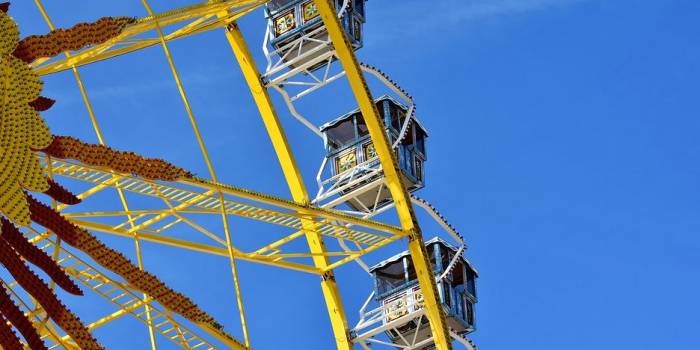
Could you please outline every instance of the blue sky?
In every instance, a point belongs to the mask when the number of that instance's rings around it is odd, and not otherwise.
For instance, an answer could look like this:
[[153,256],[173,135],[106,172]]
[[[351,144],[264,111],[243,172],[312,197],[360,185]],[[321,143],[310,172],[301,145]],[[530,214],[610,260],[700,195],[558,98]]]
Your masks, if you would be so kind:
[[[476,342],[482,349],[695,349],[700,339],[697,296],[700,292],[699,181],[699,91],[698,1],[685,0],[629,1],[575,0],[481,0],[403,1],[375,0],[368,2],[365,47],[358,52],[359,59],[385,70],[415,97],[419,117],[430,132],[427,187],[419,194],[434,203],[465,235],[470,246],[468,256],[480,270]],[[222,33],[217,31],[171,43],[173,54],[222,181],[287,197],[286,187],[261,122]],[[206,171],[159,46],[80,69],[109,145],[164,158],[206,176]],[[258,349],[330,349],[334,345],[316,277],[241,262],[240,269],[253,346]],[[240,334],[226,261],[146,244],[146,266],[219,317],[232,333]],[[55,134],[69,134],[96,141],[72,75],[66,72],[46,78],[45,94],[59,101],[45,116]],[[46,0],[46,8],[60,27],[108,15],[145,16],[139,1],[105,2]],[[290,117],[273,93],[309,189],[316,189],[313,180],[323,152],[320,141]],[[317,125],[355,107],[346,84],[342,81],[304,102],[304,111]],[[338,278],[351,325],[372,284],[355,264],[338,269]],[[108,332],[98,329],[97,336],[113,349],[146,348],[146,331],[141,325],[124,319]],[[31,2],[14,2],[11,13],[20,24],[24,35],[46,32],[46,26]],[[262,12],[245,17],[240,25],[261,65]],[[266,231],[264,227],[234,222],[234,240],[244,246]],[[101,304],[69,299],[68,303],[87,321],[94,319]],[[398,244],[367,258],[371,264],[402,249]],[[132,249],[129,240],[103,237],[123,252]],[[158,12],[190,1],[153,1]],[[436,227],[426,221],[425,234],[430,238]],[[171,345],[159,340],[162,350]]]

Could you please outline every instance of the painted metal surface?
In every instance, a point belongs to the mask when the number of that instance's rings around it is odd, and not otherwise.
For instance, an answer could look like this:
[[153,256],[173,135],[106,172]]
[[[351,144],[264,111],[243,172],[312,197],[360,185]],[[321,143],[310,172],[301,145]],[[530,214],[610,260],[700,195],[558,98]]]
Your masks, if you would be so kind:
[[[260,74],[240,30],[234,22],[227,27],[227,38],[234,52],[252,93],[275,150],[294,201],[302,205],[308,205],[310,201],[307,191],[283,129],[267,92],[260,78]],[[347,321],[338,288],[333,271],[328,269],[329,261],[325,254],[326,250],[322,235],[318,233],[314,221],[301,217],[302,229],[313,257],[314,266],[325,271],[322,276],[321,286],[328,310],[338,349],[351,349],[351,345],[347,335]],[[305,215],[306,211],[302,210],[298,214]]]
[[438,294],[433,274],[429,262],[419,226],[414,212],[409,200],[409,195],[401,181],[398,163],[391,149],[384,131],[384,127],[359,65],[355,57],[352,49],[329,0],[315,0],[322,18],[338,55],[366,123],[375,146],[387,180],[387,185],[390,190],[395,203],[402,227],[409,236],[409,248],[416,270],[420,286],[425,296],[427,314],[437,349],[442,350],[452,349],[450,337],[443,310],[438,303]]
[[[395,139],[388,139],[385,125],[368,90],[363,72],[388,81],[382,73],[373,67],[358,64],[353,51],[359,47],[347,35],[349,31],[337,6],[328,0],[315,0],[327,39],[316,44],[332,48],[321,57],[316,57],[304,66],[291,66],[286,62],[270,63],[263,72],[259,71],[236,24],[236,20],[265,4],[264,0],[214,0],[159,14],[151,13],[126,29],[123,34],[114,40],[53,60],[39,60],[34,67],[36,72],[43,75],[70,69],[74,71],[95,129],[102,142],[96,114],[91,108],[88,96],[78,72],[80,66],[111,58],[155,45],[162,46],[187,113],[210,171],[210,179],[193,179],[170,183],[157,183],[130,175],[108,172],[98,168],[52,159],[44,159],[46,169],[59,177],[66,177],[89,184],[90,188],[79,195],[81,199],[109,191],[119,198],[126,194],[161,199],[162,207],[145,210],[133,210],[123,201],[122,211],[72,211],[69,215],[79,226],[92,230],[133,239],[138,253],[140,242],[146,241],[228,258],[234,278],[238,308],[244,328],[246,348],[254,347],[255,339],[248,339],[241,290],[236,274],[235,261],[244,260],[319,275],[338,349],[353,349],[348,325],[333,269],[353,261],[361,261],[362,256],[405,238],[409,241],[409,255],[416,267],[424,302],[424,317],[430,320],[430,332],[438,349],[450,349],[452,341],[432,270],[408,191],[401,179],[403,171],[392,150],[408,129],[408,123],[404,124]],[[377,214],[355,216],[332,209],[335,205],[320,206],[311,201],[268,93],[269,88],[277,89],[293,78],[305,75],[321,60],[329,66],[316,72],[315,85],[308,85],[296,93],[284,92],[289,104],[342,77],[347,77],[376,148],[379,170],[385,175],[381,185],[387,188],[394,200],[384,210],[395,208],[400,216],[401,228],[370,219]],[[292,195],[292,201],[220,183],[208,158],[204,139],[199,135],[195,113],[189,105],[184,87],[168,49],[171,40],[222,28],[241,68],[275,150]],[[281,239],[270,242],[253,251],[241,251],[232,244],[228,227],[221,232],[207,230],[191,215],[219,216],[225,226],[229,217],[240,217],[269,224],[270,228],[293,228],[294,232]],[[152,339],[167,335],[157,325],[158,306],[142,296],[131,303],[117,306],[117,311],[96,321],[91,327],[104,327],[124,316],[131,315],[141,319],[149,328]],[[226,336],[200,325],[182,325],[170,320],[175,336],[173,341],[184,348],[194,347],[185,343],[191,334],[201,334],[202,344],[209,344],[211,338],[238,349],[237,342],[226,343]],[[203,244],[200,239],[176,238],[168,234],[181,225],[189,226],[210,240]],[[354,250],[328,250],[324,244],[324,238],[352,243]],[[56,334],[47,326],[45,335],[61,347],[70,348],[70,341]],[[392,90],[409,101],[407,114],[413,116],[414,104],[406,92],[392,84]],[[307,240],[308,251],[290,250],[288,244],[297,240]],[[101,218],[121,218],[119,224],[107,225],[102,223]],[[339,60],[342,71],[333,73],[330,64]],[[312,263],[302,263],[301,259],[310,259]],[[267,59],[279,53],[270,52]],[[148,2],[142,1],[149,12]],[[155,32],[157,36],[143,36]]]

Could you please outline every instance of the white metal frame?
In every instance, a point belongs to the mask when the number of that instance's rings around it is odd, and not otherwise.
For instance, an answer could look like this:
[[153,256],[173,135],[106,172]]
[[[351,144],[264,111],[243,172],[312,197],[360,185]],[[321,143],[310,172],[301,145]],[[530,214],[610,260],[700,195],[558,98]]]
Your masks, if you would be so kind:
[[[433,342],[432,336],[418,341],[418,336],[422,329],[421,324],[425,314],[425,309],[420,306],[416,300],[416,288],[412,288],[403,293],[397,294],[397,299],[368,311],[366,310],[374,296],[374,292],[371,293],[360,310],[360,320],[351,330],[351,341],[355,344],[360,345],[362,349],[369,350],[371,346],[383,346],[405,350],[417,350],[429,345]],[[472,341],[450,329],[450,336],[468,350],[476,350],[476,347]],[[401,326],[413,320],[418,325],[412,335],[406,336],[401,334],[398,329]],[[383,340],[387,337],[384,333],[391,330],[395,331],[402,343],[396,343]],[[387,319],[398,314],[403,316],[394,319]]]

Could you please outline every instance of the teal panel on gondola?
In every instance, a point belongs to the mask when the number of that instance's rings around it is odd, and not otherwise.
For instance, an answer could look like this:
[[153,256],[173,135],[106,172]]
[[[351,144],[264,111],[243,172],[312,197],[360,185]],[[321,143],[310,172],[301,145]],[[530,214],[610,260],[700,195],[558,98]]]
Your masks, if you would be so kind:
[[[330,48],[321,51],[314,45],[315,41],[326,41],[328,36],[320,17],[315,3],[311,0],[273,0],[267,3],[265,12],[269,28],[269,43],[285,61],[289,62],[295,67],[319,57],[328,52]],[[341,24],[355,51],[363,46],[363,26],[365,22],[365,0],[335,0],[334,4],[337,11],[342,13]],[[309,72],[318,69],[321,65],[315,64],[308,68]],[[307,41],[301,42],[304,37]]]
[[[358,108],[320,127],[326,141],[326,157],[330,162],[332,176],[342,176],[354,171],[355,178],[378,169],[380,165],[366,126]],[[425,187],[425,176],[424,163],[427,159],[425,149],[425,140],[428,134],[422,125],[415,116],[409,116],[407,107],[390,97],[385,95],[375,100],[380,115],[385,124],[387,134],[391,143],[396,145],[395,152],[404,182],[411,193]],[[346,203],[355,210],[361,210],[363,205],[368,208],[373,206],[378,197],[372,193]],[[391,195],[387,192],[378,196],[380,206],[391,202]],[[352,187],[342,193],[352,192],[356,187]],[[407,125],[406,131],[401,130]],[[372,182],[371,178],[366,182]],[[356,186],[362,186],[364,182]]]
[[[385,332],[388,337],[399,343],[402,336],[417,335],[417,337],[430,337],[429,325],[425,322],[425,317],[411,317],[412,312],[417,314],[423,307],[423,301],[416,275],[409,252],[404,251],[371,267],[369,271],[374,278],[375,292],[375,300],[385,307],[384,324],[395,322],[401,323]],[[475,331],[476,327],[474,306],[477,302],[476,289],[476,279],[479,273],[464,256],[455,257],[459,250],[441,239],[436,237],[425,243],[434,272],[436,276],[445,276],[437,281],[439,296],[439,301],[445,309],[448,325],[456,334],[465,335]]]

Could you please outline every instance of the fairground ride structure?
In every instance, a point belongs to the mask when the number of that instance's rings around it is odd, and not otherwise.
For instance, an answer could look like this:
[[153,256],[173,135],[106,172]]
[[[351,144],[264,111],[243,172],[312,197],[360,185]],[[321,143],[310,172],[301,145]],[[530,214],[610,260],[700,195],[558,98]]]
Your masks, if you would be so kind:
[[[432,205],[412,193],[424,187],[427,131],[417,119],[414,98],[378,68],[359,62],[354,54],[363,44],[366,0],[211,0],[155,14],[147,0],[140,0],[149,16],[127,21],[110,37],[57,51],[54,55],[24,57],[32,71],[39,78],[63,71],[73,71],[100,145],[85,146],[70,138],[54,138],[54,144],[35,152],[45,173],[52,179],[82,184],[77,200],[99,197],[105,204],[104,210],[81,210],[78,203],[68,212],[66,204],[54,203],[53,207],[81,231],[126,237],[134,241],[139,270],[142,266],[141,241],[228,258],[242,327],[242,339],[236,340],[215,322],[187,316],[162,295],[154,295],[143,282],[106,272],[103,261],[91,255],[85,257],[46,224],[47,231],[30,225],[19,225],[26,239],[55,260],[65,273],[87,290],[113,303],[115,310],[85,325],[87,331],[109,326],[112,322],[130,316],[144,323],[154,350],[160,337],[184,349],[255,348],[255,339],[249,339],[242,287],[235,262],[246,261],[318,275],[337,349],[371,348],[429,349],[476,348],[466,336],[475,330],[474,313],[477,271],[464,256],[466,249],[463,237]],[[184,172],[178,176],[148,176],[105,161],[91,161],[81,152],[106,151],[104,137],[80,73],[80,67],[154,46],[161,46],[209,172],[206,178]],[[282,198],[222,183],[218,178],[168,44],[174,40],[216,30],[223,31],[258,109],[292,197]],[[326,153],[318,170],[316,195],[307,190],[269,91],[279,93],[290,114],[317,136]],[[83,343],[49,312],[20,281],[4,277],[0,281],[49,349],[79,349]],[[345,78],[359,108],[319,127],[307,119],[295,103]],[[375,282],[355,325],[350,325],[333,270],[354,260]],[[229,220],[235,217],[258,222],[291,232],[252,251],[244,251],[232,244]],[[265,59],[260,70],[238,25],[239,18],[263,8],[267,19],[263,48]],[[407,250],[370,267],[361,258],[390,245],[408,244]],[[435,239],[425,242],[416,213],[418,207],[444,231]],[[59,42],[51,17],[40,0],[33,0],[55,38]],[[385,96],[375,100],[367,82],[368,77],[383,87]],[[383,222],[377,218],[393,209],[397,213],[399,226]],[[202,235],[196,239],[173,234],[184,226]],[[198,221],[221,219],[221,230],[211,230]],[[127,198],[143,197],[144,209],[130,204]],[[74,157],[60,143],[80,146]],[[105,203],[120,203],[118,210]],[[31,347],[23,331],[25,347]],[[307,248],[298,252],[299,241]]]

